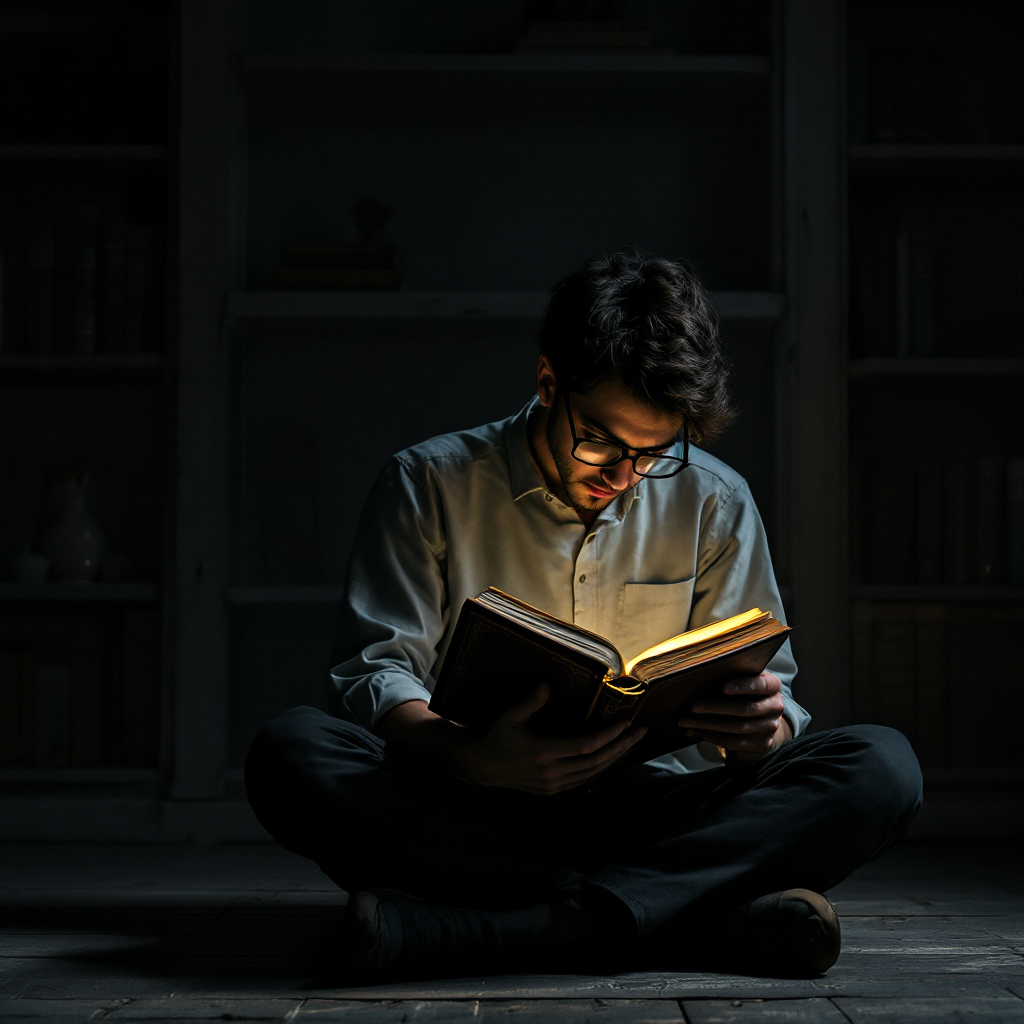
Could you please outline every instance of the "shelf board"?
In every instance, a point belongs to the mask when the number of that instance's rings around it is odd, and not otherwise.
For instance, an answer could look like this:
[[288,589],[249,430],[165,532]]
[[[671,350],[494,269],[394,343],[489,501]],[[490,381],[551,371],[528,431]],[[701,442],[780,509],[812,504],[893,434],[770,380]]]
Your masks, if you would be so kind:
[[970,358],[913,357],[909,358],[869,358],[854,360],[849,363],[849,377],[854,378],[881,377],[958,375],[963,376],[1003,376],[1024,374],[1024,359],[1008,358]]
[[57,602],[97,602],[150,603],[160,600],[161,590],[158,584],[136,583],[48,583],[36,585],[5,582],[0,584],[0,600],[8,601]]
[[925,783],[940,784],[961,784],[970,785],[1001,784],[1020,785],[1024,784],[1024,768],[970,768],[956,767],[954,768],[926,768],[922,770]]
[[136,163],[157,162],[167,158],[167,147],[162,145],[138,144],[59,144],[0,144],[0,162],[117,162]]
[[152,784],[160,781],[162,774],[158,769],[114,768],[54,768],[8,767],[0,769],[0,783],[90,784],[120,784],[143,783]]
[[99,353],[91,355],[40,355],[17,353],[0,353],[0,373],[20,373],[66,375],[87,375],[97,373],[146,372],[159,372],[165,368],[166,360],[162,354],[148,353]]
[[[379,319],[517,319],[540,320],[550,296],[545,292],[401,292],[313,291],[245,291],[230,293],[227,308],[227,317],[246,322],[285,320]],[[722,320],[776,321],[785,311],[785,296],[775,292],[713,292],[711,298]]]
[[764,75],[770,72],[770,61],[766,56],[746,55],[674,55],[631,53],[563,53],[553,54],[357,54],[317,55],[295,54],[251,54],[245,59],[244,69],[251,73],[276,73],[427,72],[485,72],[508,73],[554,72],[606,72],[740,75]]
[[857,163],[896,163],[901,162],[932,163],[1020,162],[1024,161],[1024,145],[1014,144],[924,144],[902,143],[849,144],[847,152],[851,161]]
[[852,600],[918,602],[947,602],[951,603],[972,602],[1024,602],[1024,587],[1003,585],[995,586],[973,585],[855,585],[850,587],[850,596]]
[[227,592],[227,601],[231,604],[324,604],[339,603],[342,599],[344,588],[340,585],[298,585],[292,586],[252,585],[231,587]]

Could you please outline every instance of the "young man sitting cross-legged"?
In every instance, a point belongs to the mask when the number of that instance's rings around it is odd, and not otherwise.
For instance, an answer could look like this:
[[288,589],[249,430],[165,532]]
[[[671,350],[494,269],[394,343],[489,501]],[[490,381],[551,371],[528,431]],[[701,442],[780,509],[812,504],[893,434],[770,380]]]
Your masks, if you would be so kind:
[[310,858],[350,894],[344,969],[361,980],[506,972],[706,967],[756,973],[823,973],[840,951],[839,921],[823,893],[902,836],[921,803],[921,775],[904,736],[883,727],[857,726],[806,735],[809,716],[791,697],[795,665],[787,642],[759,677],[733,679],[680,722],[700,742],[646,764],[606,772],[642,735],[623,722],[584,737],[542,738],[531,732],[530,718],[549,698],[545,682],[480,736],[430,712],[428,702],[463,602],[492,586],[609,638],[627,659],[665,638],[758,606],[784,617],[763,528],[747,485],[737,473],[693,444],[716,434],[728,420],[727,374],[708,297],[688,267],[665,260],[620,253],[589,263],[556,286],[543,323],[535,399],[507,420],[429,440],[392,458],[366,502],[350,561],[332,678],[331,714],[300,707],[272,721],[253,742],[245,778],[250,801],[263,826],[286,848]]

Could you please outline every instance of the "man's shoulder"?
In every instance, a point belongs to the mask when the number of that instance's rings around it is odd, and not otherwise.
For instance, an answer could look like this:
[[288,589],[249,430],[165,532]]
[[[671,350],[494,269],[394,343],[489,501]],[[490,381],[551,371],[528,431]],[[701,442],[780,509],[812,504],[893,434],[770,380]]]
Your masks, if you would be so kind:
[[738,491],[742,493],[748,489],[745,478],[738,472],[720,459],[702,449],[690,445],[689,454],[690,467],[675,478],[681,482],[697,487],[701,492],[715,492],[724,497]]
[[499,457],[503,462],[506,443],[505,433],[511,418],[491,422],[478,427],[437,435],[401,451],[394,456],[394,461],[415,475],[431,470],[445,474],[465,471],[477,463]]

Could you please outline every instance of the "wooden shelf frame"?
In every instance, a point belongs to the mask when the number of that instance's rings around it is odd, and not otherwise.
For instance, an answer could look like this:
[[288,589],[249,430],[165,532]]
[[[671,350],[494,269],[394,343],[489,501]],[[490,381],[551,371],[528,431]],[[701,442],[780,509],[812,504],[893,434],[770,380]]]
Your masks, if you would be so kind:
[[883,377],[936,376],[1024,376],[1024,359],[1014,358],[995,358],[919,357],[897,358],[876,357],[853,360],[849,363],[849,375],[852,380]]
[[46,583],[38,585],[6,582],[0,584],[0,601],[80,603],[155,603],[161,601],[162,589],[159,584],[141,583]]
[[771,72],[769,57],[756,55],[618,54],[581,52],[549,54],[248,54],[243,63],[244,71],[250,75],[287,73],[295,75],[310,74],[368,72],[449,73],[620,73],[765,76]]
[[345,590],[342,584],[311,584],[309,585],[254,585],[229,587],[226,596],[227,602],[232,605],[280,605],[303,604],[332,604],[341,602]]
[[[540,320],[549,297],[546,292],[422,292],[270,291],[232,291],[227,302],[227,319],[245,323],[280,320],[388,319],[397,320],[445,319],[511,319]],[[777,292],[719,291],[710,295],[720,317],[725,321],[746,320],[775,322],[781,319],[786,309],[785,295]]]
[[1010,603],[1024,601],[1024,587],[1007,585],[917,585],[862,584],[849,587],[851,600],[882,602],[963,603],[989,602],[994,603]]
[[167,159],[168,147],[157,144],[67,144],[63,143],[17,144],[0,144],[0,163],[54,163],[87,162],[95,163],[120,162],[131,164],[159,163]]
[[117,785],[143,784],[154,785],[159,784],[165,774],[158,769],[110,767],[78,768],[6,767],[0,769],[0,783],[15,783],[73,785]]
[[851,164],[884,164],[910,162],[916,164],[969,164],[999,162],[1004,163],[1024,163],[1024,144],[926,144],[904,143],[858,143],[847,146],[847,154]]

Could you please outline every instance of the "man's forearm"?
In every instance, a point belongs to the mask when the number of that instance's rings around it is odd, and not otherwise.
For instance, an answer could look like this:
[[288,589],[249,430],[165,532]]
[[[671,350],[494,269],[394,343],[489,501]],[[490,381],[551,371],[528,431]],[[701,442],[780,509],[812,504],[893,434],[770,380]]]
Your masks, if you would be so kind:
[[461,774],[463,769],[462,755],[468,741],[463,728],[429,711],[427,701],[411,700],[396,706],[380,718],[376,724],[374,731],[390,744],[421,762],[456,775]]

